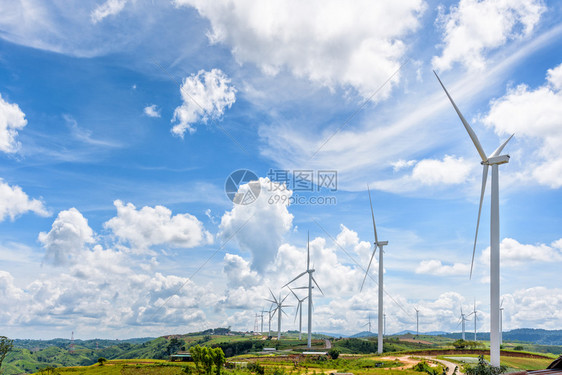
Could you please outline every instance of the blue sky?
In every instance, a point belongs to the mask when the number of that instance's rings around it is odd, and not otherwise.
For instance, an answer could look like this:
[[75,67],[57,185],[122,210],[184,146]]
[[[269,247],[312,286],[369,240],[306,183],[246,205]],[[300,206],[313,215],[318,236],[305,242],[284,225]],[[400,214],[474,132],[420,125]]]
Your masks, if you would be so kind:
[[[377,309],[376,261],[362,293],[359,289],[372,249],[373,236],[367,189],[370,185],[380,239],[389,241],[385,254],[385,309],[389,333],[415,328],[414,306],[420,310],[420,331],[456,331],[460,311],[478,310],[478,330],[489,330],[489,189],[485,197],[472,281],[468,278],[480,190],[481,173],[479,156],[431,70],[436,70],[489,154],[512,133],[516,134],[504,151],[512,155],[509,164],[500,166],[503,324],[505,330],[525,327],[555,329],[562,325],[562,293],[559,266],[562,256],[562,48],[561,5],[553,1],[501,1],[490,0],[374,2],[218,1],[177,0],[170,2],[112,0],[76,2],[0,2],[0,289],[3,302],[0,321],[1,334],[21,338],[92,337],[122,338],[185,332],[220,326],[252,331],[256,313],[267,307],[268,289],[286,294],[280,287],[305,269],[307,231],[310,235],[311,260],[324,295],[315,294],[314,331],[349,333],[360,331]],[[228,175],[241,168],[253,171],[259,180],[240,186],[240,194],[259,187],[258,199],[249,205],[234,204],[224,192]],[[337,177],[337,186],[318,186],[316,180],[324,170]],[[313,171],[312,193],[305,190],[298,171]],[[295,329],[291,310],[282,329]]]

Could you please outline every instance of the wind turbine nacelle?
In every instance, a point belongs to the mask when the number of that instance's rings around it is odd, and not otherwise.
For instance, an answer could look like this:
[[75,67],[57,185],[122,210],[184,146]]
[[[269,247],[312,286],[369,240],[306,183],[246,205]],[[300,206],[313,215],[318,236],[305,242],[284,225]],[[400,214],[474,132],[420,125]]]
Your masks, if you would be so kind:
[[388,241],[381,241],[374,243],[379,246],[384,246],[388,245]]
[[497,165],[504,164],[509,162],[510,156],[508,155],[499,155],[501,156],[490,157],[486,162],[482,162],[482,164],[493,165]]

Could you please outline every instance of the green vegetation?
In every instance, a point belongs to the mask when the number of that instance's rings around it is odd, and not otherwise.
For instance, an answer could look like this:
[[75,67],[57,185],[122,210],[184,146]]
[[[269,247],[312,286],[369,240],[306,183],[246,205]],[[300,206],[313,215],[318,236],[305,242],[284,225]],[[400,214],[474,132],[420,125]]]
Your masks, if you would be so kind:
[[0,336],[0,370],[1,372],[2,364],[7,354],[12,350],[13,346],[13,340],[10,339],[5,336]]
[[465,370],[466,375],[498,375],[506,372],[507,368],[504,364],[498,367],[495,367],[489,364],[484,360],[484,356],[478,356],[478,364],[475,366],[467,366]]

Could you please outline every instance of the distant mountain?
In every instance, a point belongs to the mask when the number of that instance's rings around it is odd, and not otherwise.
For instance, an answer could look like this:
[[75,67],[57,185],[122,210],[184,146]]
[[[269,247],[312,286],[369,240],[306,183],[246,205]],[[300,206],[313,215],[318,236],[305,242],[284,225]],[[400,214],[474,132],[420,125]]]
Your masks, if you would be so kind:
[[334,338],[346,338],[350,336],[348,335],[338,333],[334,333],[320,332],[316,332],[313,334],[322,335],[323,335]]
[[[502,337],[504,341],[511,341],[537,344],[540,345],[562,345],[562,330],[554,330],[534,329],[524,328],[522,329],[517,329],[505,332],[503,332]],[[477,340],[489,340],[489,332],[477,332]],[[461,333],[450,333],[442,335],[449,338],[457,339],[461,338]],[[466,332],[467,339],[473,339],[474,332]]]
[[367,331],[362,331],[364,332],[360,332],[351,336],[348,337],[352,338],[356,338],[371,337],[377,337],[377,335],[378,334]]
[[[439,336],[446,335],[450,333],[443,331],[431,331],[429,332],[420,332],[420,335]],[[414,335],[416,335],[416,331],[409,330],[405,330],[397,333],[391,334],[396,336],[409,334]]]

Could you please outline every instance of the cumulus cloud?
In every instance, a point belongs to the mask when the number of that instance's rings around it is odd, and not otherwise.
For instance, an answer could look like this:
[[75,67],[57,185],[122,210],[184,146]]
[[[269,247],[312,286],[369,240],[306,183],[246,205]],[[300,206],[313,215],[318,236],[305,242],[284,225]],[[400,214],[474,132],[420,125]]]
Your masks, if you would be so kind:
[[209,119],[218,119],[223,116],[226,108],[230,108],[236,100],[236,89],[230,84],[231,80],[219,69],[213,69],[209,71],[200,70],[196,75],[192,74],[191,76],[184,79],[180,90],[183,101],[182,105],[175,109],[172,121],[174,125],[171,131],[174,135],[183,137],[186,131],[193,133],[196,129],[193,125],[198,122],[202,122],[207,123]]
[[158,109],[157,105],[153,104],[144,108],[144,111],[145,115],[146,115],[153,118],[157,118],[161,117],[160,110],[161,109]]
[[[369,96],[398,69],[406,49],[403,39],[420,26],[419,19],[425,6],[422,0],[411,0],[396,2],[377,2],[367,1],[343,2],[338,0],[302,2],[294,0],[290,1],[255,2],[250,0],[240,1],[225,0],[211,3],[203,0],[175,0],[177,6],[191,6],[210,21],[212,30],[209,34],[210,42],[226,44],[239,62],[256,64],[264,73],[274,75],[285,68],[298,77],[304,77],[317,84],[331,88],[337,86],[346,88],[351,87],[365,97]],[[386,85],[375,99],[388,97],[392,85]],[[391,82],[395,84],[400,80],[396,75]]]
[[88,222],[76,208],[71,209],[59,212],[58,216],[53,223],[51,229],[48,233],[40,232],[38,238],[45,249],[45,260],[56,265],[65,265],[74,263],[86,248],[86,245],[94,243],[93,230],[89,227]]
[[461,276],[466,277],[469,273],[470,269],[470,265],[461,263],[455,263],[451,265],[444,264],[439,260],[422,260],[418,266],[415,270],[416,273],[421,274],[425,274],[443,276]]
[[519,85],[515,88],[509,90],[504,96],[493,101],[489,112],[482,119],[485,124],[493,128],[497,134],[504,135],[515,133],[524,148],[526,158],[526,162],[520,178],[556,189],[562,187],[562,129],[560,125],[562,121],[562,64],[548,70],[545,84],[535,89],[530,88],[524,84]]
[[503,45],[508,41],[531,34],[540,19],[542,13],[546,11],[546,8],[541,0],[513,0],[509,1],[495,0],[461,0],[457,6],[451,6],[448,14],[444,14],[443,8],[437,22],[443,30],[443,51],[441,56],[435,56],[432,61],[433,66],[440,70],[450,69],[453,63],[458,62],[471,69],[482,69],[485,65],[485,53]]
[[[381,190],[397,192],[404,192],[419,188],[421,186],[428,186],[437,187],[447,185],[461,184],[467,182],[474,166],[460,157],[445,155],[442,160],[434,159],[425,159],[418,161],[413,160],[406,162],[400,160],[394,164],[395,173],[403,170],[407,173],[397,178],[378,181],[373,182],[374,187]],[[411,172],[407,170],[411,168]]]
[[121,200],[115,200],[114,204],[117,210],[117,216],[106,222],[103,227],[111,230],[118,238],[129,243],[137,250],[145,250],[154,245],[165,245],[178,248],[191,248],[207,244],[213,243],[213,236],[205,230],[203,224],[194,216],[187,213],[183,214],[172,215],[171,209],[158,205],[153,208],[146,206],[138,210],[132,203],[123,204]]
[[[219,236],[224,239],[234,237],[242,250],[252,253],[252,269],[262,273],[270,262],[274,259],[278,249],[282,242],[285,234],[291,229],[293,217],[287,209],[292,192],[284,185],[271,181],[267,178],[259,178],[260,194],[253,203],[244,205],[235,203],[232,210],[225,213],[221,219]],[[250,184],[255,182],[239,186],[238,193],[243,195],[250,190]]]
[[[500,244],[501,261],[502,265],[511,266],[522,266],[527,265],[531,262],[557,262],[562,261],[562,238],[549,245],[543,244],[520,244],[517,240],[510,238],[504,238]],[[489,264],[490,258],[490,247],[487,247],[482,253],[480,259],[482,263]]]
[[25,119],[25,115],[21,110],[17,104],[5,101],[0,94],[0,151],[7,153],[14,153],[18,151],[20,147],[20,143],[16,139],[19,130],[23,129],[27,124],[27,120]]
[[106,2],[97,6],[90,14],[91,22],[95,24],[101,21],[105,18],[109,16],[113,16],[121,12],[124,8],[128,0],[107,0]]
[[562,289],[558,288],[533,287],[526,289],[518,290],[510,294],[504,295],[504,327],[530,327],[546,329],[558,329],[559,325],[558,318],[562,309]]
[[18,216],[27,212],[33,212],[41,216],[49,216],[50,214],[46,209],[42,201],[35,199],[30,199],[26,193],[17,185],[12,186],[6,183],[0,178],[0,223],[8,216],[12,221]]

